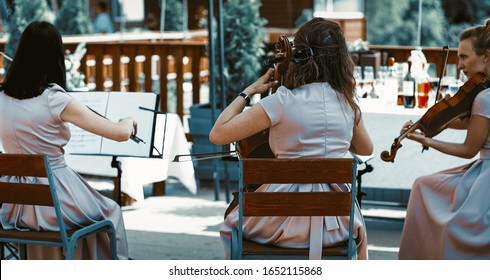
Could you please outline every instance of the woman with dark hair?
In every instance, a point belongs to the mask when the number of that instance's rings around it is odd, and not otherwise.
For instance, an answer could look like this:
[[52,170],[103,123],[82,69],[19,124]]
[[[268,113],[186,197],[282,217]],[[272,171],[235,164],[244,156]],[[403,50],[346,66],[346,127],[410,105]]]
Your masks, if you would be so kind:
[[[17,51],[3,83],[0,86],[0,141],[6,153],[31,154],[45,154],[49,156],[55,182],[65,221],[69,229],[90,224],[94,221],[108,219],[112,221],[116,229],[117,241],[117,251],[119,259],[128,259],[128,254],[126,236],[121,209],[115,202],[103,196],[89,186],[81,176],[67,166],[64,157],[64,147],[70,139],[70,133],[68,122],[88,131],[116,141],[125,141],[136,132],[136,122],[131,118],[125,118],[116,123],[99,116],[63,90],[66,83],[64,57],[64,49],[61,36],[55,26],[46,22],[31,22],[22,34]],[[0,208],[0,221],[4,229],[12,228],[50,231],[59,231],[53,207],[5,204]],[[79,242],[74,257],[80,259],[105,259],[110,257],[108,236],[104,233],[99,233]],[[46,247],[35,245],[28,245],[28,259],[56,259],[63,258],[62,249],[55,247]],[[17,178],[4,177],[0,180],[17,180]]]
[[[458,119],[451,123],[448,128],[467,129],[467,134],[463,143],[451,143],[429,138],[419,132],[408,133],[407,138],[449,155],[470,159],[479,153],[481,158],[466,165],[454,168],[418,178],[414,183],[412,188],[400,244],[399,259],[490,259],[490,87],[477,94],[472,106],[471,116],[463,120]],[[486,20],[486,24],[470,28],[461,33],[458,51],[459,60],[458,67],[470,79],[480,73],[484,75],[488,81],[490,74],[490,20]],[[402,133],[413,123],[409,121],[402,127]]]
[[[270,127],[269,144],[276,158],[337,158],[348,157],[350,152],[362,155],[370,155],[373,151],[373,145],[364,125],[359,107],[355,99],[355,80],[353,76],[354,65],[348,52],[345,39],[339,25],[327,19],[315,18],[299,28],[294,38],[295,54],[303,53],[293,62],[289,63],[285,86],[280,86],[275,93],[262,99],[249,109],[244,111],[250,97],[267,90],[278,82],[271,82],[272,69],[243,91],[219,116],[210,134],[210,140],[216,144],[226,144],[246,138]],[[309,247],[310,229],[315,227],[321,230],[323,247],[334,246],[348,239],[349,217],[326,217],[316,224],[307,217],[246,217],[244,223],[244,238],[260,243],[284,247],[299,248]],[[351,187],[345,184],[268,184],[258,187],[257,192],[273,192],[344,191]],[[359,208],[356,208],[355,231],[359,259],[368,259],[367,242],[364,221]],[[236,207],[226,218],[221,229],[221,235],[225,248],[226,258],[230,257],[230,241],[231,229],[237,226],[238,215]]]

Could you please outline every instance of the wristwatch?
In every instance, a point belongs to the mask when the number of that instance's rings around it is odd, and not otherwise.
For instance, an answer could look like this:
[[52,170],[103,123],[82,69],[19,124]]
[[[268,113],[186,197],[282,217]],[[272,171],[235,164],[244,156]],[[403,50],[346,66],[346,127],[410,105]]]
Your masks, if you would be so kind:
[[244,98],[246,102],[246,105],[250,105],[251,100],[250,98],[246,93],[242,92],[238,95]]

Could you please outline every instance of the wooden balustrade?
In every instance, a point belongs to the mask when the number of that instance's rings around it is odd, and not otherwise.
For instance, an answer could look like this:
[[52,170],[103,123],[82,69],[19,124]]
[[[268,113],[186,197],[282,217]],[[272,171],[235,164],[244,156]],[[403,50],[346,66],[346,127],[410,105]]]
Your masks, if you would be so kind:
[[[208,67],[206,53],[206,41],[202,38],[186,40],[145,40],[141,39],[134,41],[97,41],[97,38],[68,36],[68,40],[64,37],[65,49],[73,52],[78,44],[83,41],[88,41],[86,45],[87,51],[81,62],[80,71],[84,73],[86,77],[85,82],[91,90],[101,91],[105,90],[118,91],[137,91],[152,92],[153,79],[158,79],[160,98],[160,111],[175,111],[183,120],[184,112],[184,81],[189,78],[192,85],[192,104],[201,103],[200,90],[202,83],[206,81]],[[176,108],[169,108],[167,85],[170,79],[175,79],[176,89]],[[0,50],[5,50],[5,41],[0,41]],[[0,68],[3,69],[3,57],[0,61]],[[143,83],[138,82],[144,76]]]
[[[153,77],[158,78],[160,93],[160,110],[165,111],[175,111],[183,120],[184,114],[184,90],[183,86],[185,77],[190,77],[192,85],[192,104],[202,103],[200,96],[201,85],[207,78],[206,39],[201,37],[200,39],[182,40],[165,40],[113,41],[94,42],[90,40],[87,44],[87,52],[82,61],[81,71],[86,74],[86,83],[92,86],[91,90],[134,91],[152,91]],[[397,62],[406,62],[414,46],[386,46],[372,45],[369,50],[384,53],[383,58],[394,57]],[[442,48],[430,47],[423,47],[422,49],[429,63],[434,63],[439,74],[442,57]],[[175,77],[176,87],[176,108],[169,108],[167,82]],[[457,64],[458,60],[456,48],[450,48],[448,64]],[[65,40],[65,48],[73,52],[80,40]],[[144,73],[144,87],[138,82],[138,78],[142,78]],[[0,50],[5,50],[5,42],[0,41]],[[382,60],[381,65],[386,65],[387,61]],[[112,81],[112,83],[104,85],[105,81]],[[0,68],[2,68],[2,59],[0,59]]]
[[[157,78],[159,82],[160,106],[161,111],[169,111],[167,84],[169,80],[169,74],[174,74],[176,85],[176,108],[172,108],[182,118],[184,114],[184,91],[183,87],[185,74],[190,72],[193,91],[192,98],[192,104],[201,103],[199,92],[202,83],[206,77],[201,75],[207,71],[207,60],[205,54],[206,43],[201,41],[132,41],[128,42],[101,42],[87,43],[87,53],[82,60],[82,65],[80,70],[86,74],[86,85],[94,85],[93,90],[132,91],[139,91],[152,92],[153,78]],[[77,44],[65,44],[67,49],[74,49]],[[144,76],[143,88],[138,81]],[[107,84],[107,80],[112,82]]]

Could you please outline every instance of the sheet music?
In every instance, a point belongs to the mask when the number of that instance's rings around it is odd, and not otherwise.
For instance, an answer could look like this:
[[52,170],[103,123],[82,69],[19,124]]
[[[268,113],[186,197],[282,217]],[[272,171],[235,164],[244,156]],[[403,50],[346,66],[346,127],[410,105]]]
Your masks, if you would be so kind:
[[71,124],[70,128],[72,136],[69,142],[65,148],[66,153],[75,154],[108,155],[121,156],[148,157],[152,155],[152,139],[154,132],[154,112],[138,109],[142,107],[154,110],[157,104],[157,95],[153,93],[127,92],[74,92],[70,94],[93,110],[111,120],[117,122],[120,118],[132,117],[138,124],[137,136],[145,142],[136,143],[130,140],[123,142],[117,142],[86,131]]
[[156,102],[156,95],[152,93],[140,93],[134,92],[130,93],[120,92],[114,92],[109,95],[110,105],[107,110],[106,117],[111,120],[115,121],[130,116],[137,121],[138,125],[137,130],[137,136],[145,142],[135,143],[134,141],[118,142],[108,139],[104,139],[102,142],[102,151],[106,154],[123,154],[129,156],[140,156],[144,155],[149,156],[151,151],[152,138],[153,134],[153,122],[154,113],[152,112],[139,109],[139,106],[150,109],[154,109]]
[[[71,139],[65,147],[65,152],[75,154],[79,153],[96,154],[100,153],[102,145],[102,137],[82,129],[70,123],[69,125],[71,133]],[[108,92],[78,92],[74,93],[69,93],[74,97],[98,113],[104,116],[107,109],[108,101]]]

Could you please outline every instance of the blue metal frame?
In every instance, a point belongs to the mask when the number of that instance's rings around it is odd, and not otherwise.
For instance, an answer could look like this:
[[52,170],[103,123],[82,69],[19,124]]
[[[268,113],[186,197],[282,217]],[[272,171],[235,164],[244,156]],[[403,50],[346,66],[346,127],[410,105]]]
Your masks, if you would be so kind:
[[[239,159],[239,203],[238,207],[239,211],[237,228],[233,228],[231,234],[231,259],[238,260],[243,259],[242,251],[243,237],[243,190],[244,186],[243,181],[243,161]],[[357,260],[357,245],[353,236],[354,228],[354,220],[357,195],[357,167],[361,159],[354,157],[354,161],[352,163],[352,177],[353,175],[351,186],[351,197],[350,218],[349,225],[348,248],[347,257],[341,257],[333,256],[332,259],[340,259]],[[301,257],[299,256],[288,256],[290,258]],[[328,257],[330,256],[322,256],[322,258]],[[281,258],[281,256],[273,256],[277,257]],[[258,259],[257,257],[252,259]]]
[[[73,255],[77,244],[77,241],[91,234],[99,232],[107,232],[110,240],[110,249],[112,258],[117,259],[116,237],[115,230],[113,223],[108,220],[98,221],[92,224],[76,230],[70,237],[68,236],[66,226],[63,219],[61,208],[58,198],[53,178],[48,156],[44,154],[44,162],[48,181],[56,214],[62,242],[46,241],[42,241],[27,239],[0,237],[0,243],[18,243],[23,247],[28,244],[32,244],[61,247],[65,250],[65,259],[73,259]],[[21,258],[23,253],[21,249]]]

